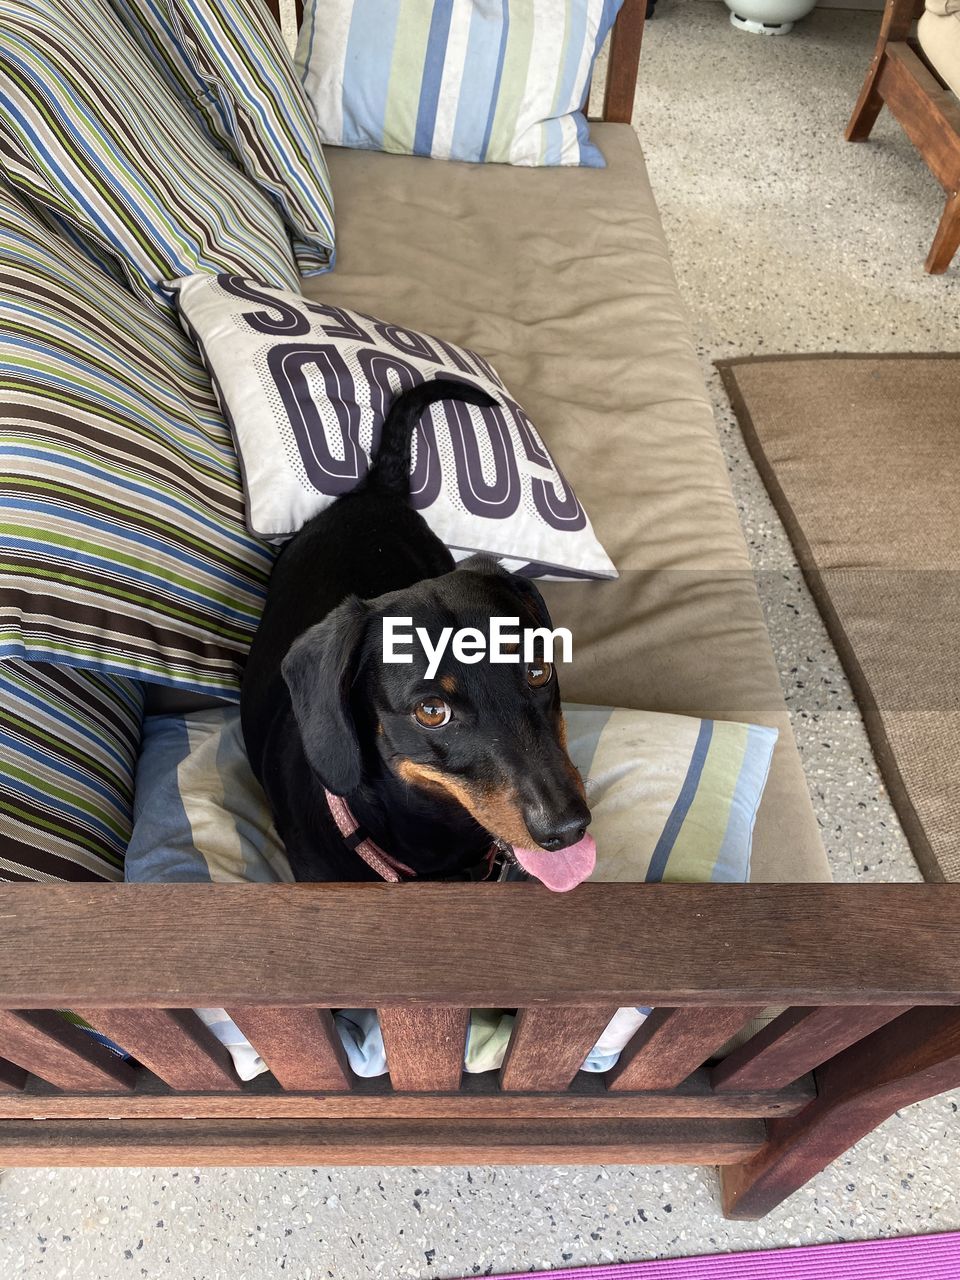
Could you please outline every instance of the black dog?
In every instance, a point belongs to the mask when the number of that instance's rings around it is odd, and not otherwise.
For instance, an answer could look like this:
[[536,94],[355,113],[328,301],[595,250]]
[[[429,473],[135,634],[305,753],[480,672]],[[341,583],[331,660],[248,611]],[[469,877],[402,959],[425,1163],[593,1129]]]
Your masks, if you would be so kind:
[[522,866],[555,888],[570,888],[593,869],[593,841],[584,833],[590,818],[579,776],[567,755],[557,676],[548,662],[463,665],[446,653],[434,680],[426,680],[427,658],[414,640],[412,665],[383,662],[382,618],[399,615],[426,629],[434,645],[442,627],[488,629],[490,616],[520,618],[520,630],[552,626],[544,601],[532,583],[505,572],[491,559],[476,557],[455,569],[452,556],[408,502],[411,436],[420,417],[432,402],[452,398],[483,406],[495,403],[487,394],[465,383],[437,378],[398,396],[387,416],[377,457],[364,482],[305,525],[280,554],[272,575],[264,614],[251,649],[242,687],[242,729],[252,768],[264,787],[296,879],[312,881],[455,877],[483,863],[494,845],[510,844]]

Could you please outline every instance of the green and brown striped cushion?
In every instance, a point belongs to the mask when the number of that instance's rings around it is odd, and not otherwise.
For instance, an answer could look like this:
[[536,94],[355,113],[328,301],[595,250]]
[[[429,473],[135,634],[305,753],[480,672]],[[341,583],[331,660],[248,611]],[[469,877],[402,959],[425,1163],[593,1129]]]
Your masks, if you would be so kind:
[[277,207],[292,234],[294,255],[302,275],[310,275],[329,270],[333,264],[334,232],[333,198],[316,120],[276,20],[261,0],[110,0],[113,8],[176,96],[215,143],[225,149]]
[[140,301],[45,226],[25,203],[0,182],[0,656],[82,666],[112,675],[127,675],[236,699],[244,658],[259,618],[273,552],[247,532],[238,463],[230,435],[196,351],[173,319]]
[[131,832],[135,767],[142,729],[143,689],[139,682],[65,667],[8,660],[0,662],[0,881],[52,881],[123,880],[123,858]]
[[274,204],[198,127],[105,0],[0,0],[0,165],[16,189],[43,206],[72,237],[84,237],[103,255],[114,256],[137,293],[165,308],[170,304],[162,281],[196,271],[239,271],[295,288],[298,278],[286,229]]

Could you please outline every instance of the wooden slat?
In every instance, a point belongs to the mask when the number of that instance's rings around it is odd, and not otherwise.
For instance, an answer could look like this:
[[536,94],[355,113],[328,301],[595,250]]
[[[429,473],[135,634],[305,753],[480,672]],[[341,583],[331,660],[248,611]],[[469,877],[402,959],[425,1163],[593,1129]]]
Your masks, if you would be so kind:
[[647,0],[625,0],[611,35],[604,94],[603,119],[609,122],[630,123],[632,119],[646,11]]
[[908,1004],[960,1004],[960,884],[583,884],[570,894],[553,894],[534,883],[389,885],[371,884],[215,885],[12,884],[4,886],[0,918],[0,1007],[226,1007],[253,1004],[347,1007],[422,1004],[462,1007],[527,1007],[538,1004],[682,1006]]
[[82,1017],[174,1089],[194,1092],[235,1090],[241,1087],[228,1051],[190,1009],[157,1009],[77,1009]]
[[84,1092],[115,1092],[132,1089],[136,1082],[136,1073],[133,1068],[55,1012],[48,1010],[34,1011],[0,1011],[0,1050],[6,1059],[60,1088]]
[[610,1074],[609,1087],[613,1090],[637,1090],[670,1088],[684,1080],[748,1021],[762,1013],[762,1007],[737,1007],[721,1009],[703,1008],[680,1009],[658,1008],[653,1011],[625,1049],[617,1066]]
[[608,1007],[597,1009],[576,1006],[556,1007],[519,1009],[516,1023],[501,1070],[501,1086],[505,1091],[552,1092],[565,1089],[575,1077],[588,1054],[616,1010]]
[[818,1096],[795,1117],[768,1122],[768,1141],[755,1157],[725,1172],[721,1179],[725,1214],[736,1219],[755,1219],[764,1215],[900,1108],[960,1085],[960,1011],[944,1009],[915,1009],[828,1061],[817,1073]]
[[808,1073],[829,1059],[908,1010],[897,1006],[875,1007],[798,1008],[787,1010],[712,1069],[711,1079],[716,1091],[775,1090]]
[[0,1059],[0,1092],[18,1091],[23,1089],[27,1081],[27,1072],[15,1064],[4,1059]]
[[466,1076],[458,1093],[397,1094],[384,1079],[358,1080],[350,1094],[319,1093],[297,1094],[282,1091],[269,1075],[260,1077],[246,1086],[241,1093],[203,1094],[174,1093],[148,1071],[141,1071],[136,1091],[126,1096],[66,1095],[31,1077],[24,1092],[0,1096],[0,1119],[89,1118],[147,1119],[200,1118],[258,1119],[283,1118],[338,1119],[551,1119],[609,1119],[783,1117],[796,1114],[817,1095],[811,1077],[775,1092],[717,1094],[712,1091],[706,1072],[698,1072],[676,1089],[638,1094],[608,1092],[602,1076],[583,1073],[569,1090],[554,1094],[502,1093],[496,1072]]
[[419,1165],[645,1163],[724,1164],[748,1159],[762,1147],[765,1124],[758,1120],[669,1121],[541,1121],[475,1122],[436,1120],[425,1126],[421,1120],[400,1121],[204,1120],[177,1121],[0,1121],[0,1163],[7,1166],[83,1165],[87,1166],[230,1165]]
[[350,1089],[350,1070],[330,1012],[326,1009],[289,1009],[274,1007],[245,1006],[228,1009],[229,1015],[258,1051],[284,1090],[332,1092]]
[[378,1010],[391,1081],[396,1090],[406,1092],[434,1091],[442,1092],[458,1090],[461,1080],[469,1014],[469,1009],[425,1008],[388,1008]]

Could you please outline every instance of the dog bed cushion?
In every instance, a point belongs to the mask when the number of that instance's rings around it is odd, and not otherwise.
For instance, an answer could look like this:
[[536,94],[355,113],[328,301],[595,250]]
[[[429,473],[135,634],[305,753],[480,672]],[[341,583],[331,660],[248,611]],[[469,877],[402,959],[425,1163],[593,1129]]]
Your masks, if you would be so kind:
[[[612,881],[749,881],[752,833],[777,735],[775,729],[634,710],[564,704],[570,754],[585,780],[598,856],[594,879]],[[147,716],[138,768],[134,826],[125,863],[126,879],[136,882],[271,882],[292,880],[265,798],[246,760],[237,708],[218,708],[182,716]],[[388,1069],[375,1011],[343,1010],[334,1015],[349,1061],[358,1075],[380,1075]],[[478,1072],[499,1066],[512,1028],[512,1015],[501,1011],[473,1011],[465,1069]],[[620,1009],[584,1065],[587,1070],[608,1070],[649,1009]],[[223,1010],[204,1010],[199,1013],[231,1051],[239,1073],[246,1079],[268,1069]]]
[[295,56],[327,142],[349,147],[423,155],[455,160],[501,162],[517,165],[604,165],[603,157],[591,140],[583,110],[596,58],[623,0],[514,0],[493,4],[486,0],[435,0],[417,5],[401,5],[389,0],[309,0]]
[[216,143],[223,147],[276,206],[292,233],[294,254],[300,273],[307,276],[331,269],[335,239],[333,200],[317,124],[275,17],[260,0],[111,0],[112,6],[179,100]]
[[123,856],[131,832],[135,766],[140,740],[144,693],[140,682],[57,665],[6,660],[0,666],[0,881],[58,881],[123,880]]
[[4,554],[0,574],[0,656],[57,662],[157,681],[201,693],[237,698],[241,667],[259,618],[273,555],[245,529],[239,469],[232,441],[196,352],[172,318],[145,304],[56,235],[0,180],[0,501]]
[[528,562],[530,572],[559,572],[576,576],[615,576],[615,569],[594,536],[589,519],[528,418],[483,356],[430,336],[234,276],[197,274],[176,282],[184,325],[198,342],[235,435],[244,473],[250,529],[262,537],[279,538],[294,534],[305,521],[351,489],[364,477],[387,410],[397,393],[434,376],[452,377],[487,391],[500,402],[492,409],[445,400],[423,415],[413,443],[412,501],[446,545],[465,554],[481,550]]
[[136,292],[168,309],[170,302],[162,281],[199,270],[252,272],[274,283],[295,287],[298,277],[287,232],[274,204],[205,136],[174,96],[104,0],[0,0],[0,147],[5,175],[19,191],[43,206],[54,223],[85,239],[110,263],[121,268]]

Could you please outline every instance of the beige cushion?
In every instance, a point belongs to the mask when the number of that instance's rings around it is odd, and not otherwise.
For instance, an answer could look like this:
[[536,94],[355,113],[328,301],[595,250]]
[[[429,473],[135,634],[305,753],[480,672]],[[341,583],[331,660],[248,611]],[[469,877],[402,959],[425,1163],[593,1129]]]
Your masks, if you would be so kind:
[[918,23],[917,36],[921,47],[929,62],[954,93],[960,96],[960,0],[926,0],[926,8]]
[[594,136],[609,162],[606,169],[521,169],[355,151],[329,151],[338,216],[338,261],[335,273],[306,282],[307,294],[449,338],[486,354],[526,407],[593,520],[595,531],[622,574],[617,583],[550,583],[544,587],[556,623],[573,629],[575,663],[561,673],[565,699],[775,725],[782,731],[755,832],[754,880],[822,880],[830,878],[784,705],[711,410],[636,136],[628,125],[599,125]]

